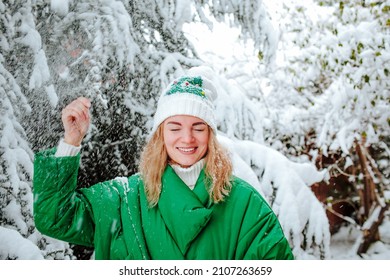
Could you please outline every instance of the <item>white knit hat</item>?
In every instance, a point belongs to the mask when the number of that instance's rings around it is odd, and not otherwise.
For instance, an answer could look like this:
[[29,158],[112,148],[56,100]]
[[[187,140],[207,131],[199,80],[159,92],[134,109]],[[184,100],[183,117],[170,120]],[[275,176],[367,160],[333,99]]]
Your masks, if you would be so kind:
[[190,69],[187,75],[175,79],[163,92],[159,99],[156,112],[154,116],[154,122],[151,135],[156,131],[159,125],[169,117],[177,115],[188,115],[197,117],[203,120],[216,132],[216,122],[213,102],[217,96],[217,91],[212,82],[209,78],[213,71],[207,67],[196,67]]

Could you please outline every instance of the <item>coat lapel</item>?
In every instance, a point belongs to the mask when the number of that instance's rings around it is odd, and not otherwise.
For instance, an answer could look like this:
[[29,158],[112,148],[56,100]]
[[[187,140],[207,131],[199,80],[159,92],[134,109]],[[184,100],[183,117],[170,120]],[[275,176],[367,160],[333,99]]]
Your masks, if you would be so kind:
[[212,207],[209,207],[209,197],[204,182],[204,171],[202,171],[195,186],[194,191],[191,191],[177,175],[172,168],[168,166],[163,176],[162,185],[162,191],[158,205],[158,207],[165,224],[184,257],[191,243],[195,238],[207,224],[210,219],[212,211]]

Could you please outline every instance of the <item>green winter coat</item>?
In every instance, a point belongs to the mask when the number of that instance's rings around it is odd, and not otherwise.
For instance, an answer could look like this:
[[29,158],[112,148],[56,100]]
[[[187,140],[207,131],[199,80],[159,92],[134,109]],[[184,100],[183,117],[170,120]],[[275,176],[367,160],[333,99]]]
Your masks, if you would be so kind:
[[70,157],[54,157],[54,149],[38,153],[35,158],[33,183],[34,195],[34,216],[37,229],[43,234],[72,243],[95,247],[95,259],[204,259],[293,259],[293,255],[275,214],[257,191],[244,181],[237,178],[233,178],[233,186],[229,196],[221,203],[215,204],[211,202],[204,181],[204,172],[202,171],[193,191],[188,188],[168,165],[162,179],[162,192],[157,207],[149,208],[139,173],[127,178],[119,178],[94,185],[88,188],[77,189],[77,178],[80,156]]

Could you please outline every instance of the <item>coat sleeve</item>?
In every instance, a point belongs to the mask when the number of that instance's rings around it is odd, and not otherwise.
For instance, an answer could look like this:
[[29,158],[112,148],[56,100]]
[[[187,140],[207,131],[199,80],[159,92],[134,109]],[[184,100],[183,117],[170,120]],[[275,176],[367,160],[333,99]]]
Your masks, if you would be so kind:
[[94,236],[94,224],[91,206],[86,198],[81,193],[76,190],[80,156],[70,157],[54,157],[55,149],[44,151],[36,154],[34,161],[33,192],[34,200],[33,209],[35,226],[42,234],[71,243],[92,247]]
[[244,217],[242,221],[237,251],[241,255],[240,258],[248,260],[287,260],[294,259],[290,246],[285,236],[277,217],[269,205],[260,194],[259,195],[254,189],[250,194],[246,201],[245,206],[246,207]]

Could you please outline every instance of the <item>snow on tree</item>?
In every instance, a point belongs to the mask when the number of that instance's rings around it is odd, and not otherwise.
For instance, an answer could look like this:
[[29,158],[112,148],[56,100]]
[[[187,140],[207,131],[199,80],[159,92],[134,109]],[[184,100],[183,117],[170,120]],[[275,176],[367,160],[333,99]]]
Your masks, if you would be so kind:
[[[314,129],[316,138],[316,144],[324,154],[340,150],[344,155],[348,155],[355,142],[360,141],[364,135],[368,145],[383,142],[383,137],[388,137],[390,113],[387,109],[389,98],[389,71],[387,66],[389,59],[389,37],[384,14],[389,9],[388,3],[367,1],[363,3],[334,3],[330,1],[321,1],[319,6],[311,2],[315,9],[306,9],[311,3],[297,4],[293,0],[288,9],[282,10],[279,18],[282,32],[280,48],[290,52],[279,52],[285,56],[277,68],[268,75],[275,94],[269,96],[269,103],[282,100],[280,113],[288,112],[285,107],[295,103],[299,105],[293,116],[281,116],[283,132],[300,135]],[[286,119],[297,119],[300,125],[292,126],[290,130],[284,127],[291,123],[282,121]],[[290,142],[295,146],[299,145],[298,140]],[[317,11],[313,16],[313,11]]]
[[[3,64],[4,58],[0,54],[0,97],[2,101],[0,107],[0,120],[1,138],[0,145],[1,165],[0,170],[1,178],[0,197],[1,205],[0,228],[3,233],[6,231],[5,226],[15,229],[14,231],[10,231],[10,234],[20,235],[19,232],[27,237],[33,233],[32,204],[31,182],[32,172],[32,153],[25,138],[25,133],[17,118],[20,114],[21,109],[31,110],[11,74],[4,68]],[[9,256],[7,252],[0,252],[1,258],[11,258],[16,256]],[[0,239],[0,244],[6,243],[5,239]]]
[[[311,16],[301,4],[294,15],[296,21],[301,20],[302,28],[293,27],[285,36],[292,36],[296,53],[290,52],[291,56],[286,58],[289,63],[274,75],[279,77],[273,85],[277,88],[277,83],[285,78],[291,77],[286,84],[291,90],[283,91],[293,95],[300,95],[303,100],[301,110],[296,110],[297,114],[292,116],[302,127],[290,132],[290,137],[308,136],[307,142],[311,142],[312,146],[307,153],[314,159],[329,158],[336,153],[339,158],[327,168],[334,177],[341,175],[346,176],[354,184],[355,194],[347,194],[358,202],[355,219],[361,227],[362,243],[358,250],[358,254],[365,253],[370,243],[379,239],[378,229],[390,204],[384,193],[389,187],[388,170],[390,154],[388,152],[390,124],[389,97],[390,76],[388,66],[390,55],[388,24],[385,14],[390,10],[389,1],[378,2],[374,1],[333,3],[332,1],[323,1],[318,3],[319,12],[317,17]],[[288,70],[288,74],[283,75],[282,70]],[[299,145],[293,142],[294,148]]]
[[[14,1],[0,2],[1,18],[0,26],[2,30],[0,45],[2,55],[0,71],[2,96],[1,111],[1,135],[16,147],[11,149],[8,142],[1,142],[1,149],[15,153],[6,157],[2,150],[1,159],[2,166],[1,199],[7,201],[13,211],[1,209],[0,241],[7,242],[5,236],[14,235],[15,239],[26,238],[26,247],[39,247],[41,255],[33,249],[31,256],[49,258],[72,258],[68,245],[40,235],[35,229],[31,217],[31,183],[33,153],[48,147],[56,146],[62,134],[60,115],[61,109],[71,100],[81,95],[88,97],[92,100],[92,126],[83,144],[82,163],[79,175],[80,187],[86,187],[94,183],[120,176],[128,176],[137,171],[138,157],[150,130],[155,106],[161,91],[175,77],[184,73],[186,69],[205,63],[198,58],[196,50],[183,33],[183,24],[195,20],[211,24],[206,15],[208,11],[216,20],[230,19],[232,24],[241,28],[244,39],[252,38],[264,61],[273,61],[276,39],[262,1],[253,0],[239,1],[191,1],[151,0],[135,1],[83,0],[79,1],[37,0],[18,4]],[[253,104],[254,99],[258,100],[258,92],[247,92],[222,76],[214,78],[220,89],[220,95],[217,101],[218,127],[227,137],[222,139],[231,150],[235,160],[235,172],[246,178],[264,194],[278,215],[297,258],[327,258],[329,254],[328,227],[324,210],[309,189],[310,184],[322,179],[323,174],[303,163],[295,164],[279,153],[260,144],[266,143],[263,122],[258,120],[265,114],[259,114],[259,103]],[[25,258],[27,254],[22,255],[16,248],[9,248],[8,253],[0,252],[1,258]],[[8,185],[21,198],[16,198],[6,191]],[[286,173],[277,173],[276,165],[282,167]],[[15,216],[13,221],[3,218],[5,214]]]
[[[48,77],[46,69],[44,54],[40,44],[40,38],[35,28],[29,2],[18,5],[7,5],[0,2],[0,8],[1,12],[0,25],[5,32],[0,34],[0,134],[1,138],[0,145],[0,156],[1,160],[0,171],[0,255],[0,259],[58,258],[70,258],[69,245],[55,240],[51,242],[44,237],[35,229],[32,212],[32,167],[33,153],[27,140],[26,132],[22,125],[23,117],[32,113],[32,109],[21,89],[32,89],[42,86]],[[33,53],[30,60],[24,60],[23,54],[15,56],[15,50],[22,50]],[[30,62],[30,69],[25,68],[22,64]]]

